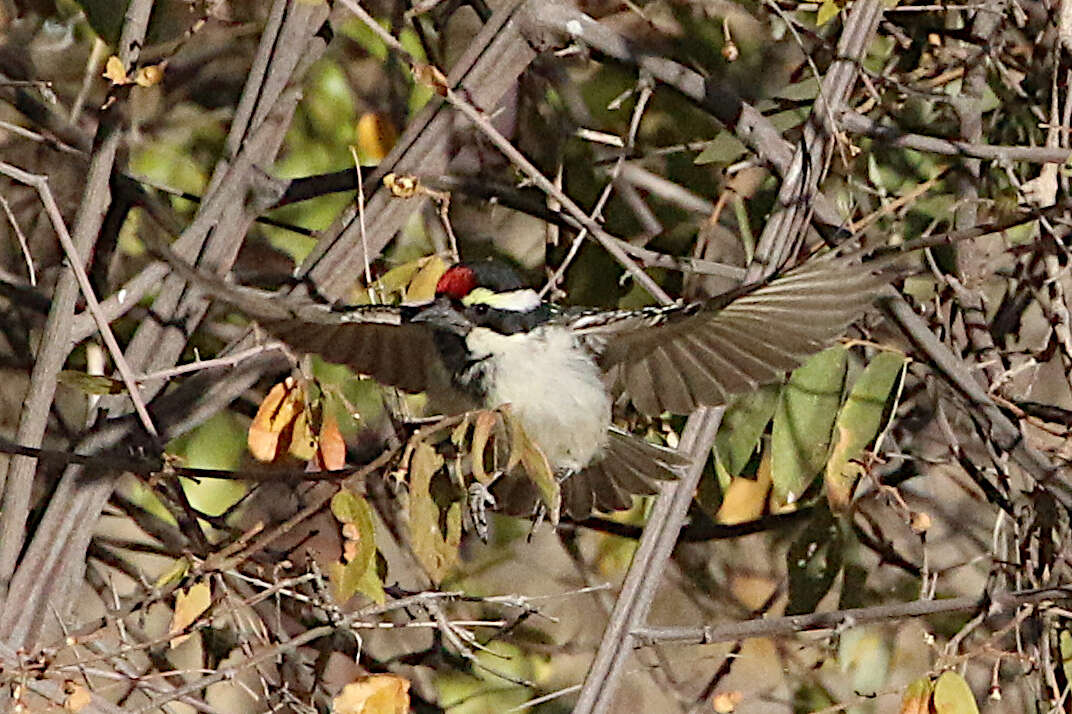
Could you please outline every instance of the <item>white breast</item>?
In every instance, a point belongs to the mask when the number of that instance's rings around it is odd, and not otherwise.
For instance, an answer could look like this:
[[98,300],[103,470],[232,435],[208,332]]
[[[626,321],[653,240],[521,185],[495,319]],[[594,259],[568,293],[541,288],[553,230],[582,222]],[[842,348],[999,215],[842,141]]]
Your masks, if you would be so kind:
[[602,383],[598,367],[565,327],[544,325],[528,333],[503,335],[486,328],[474,328],[466,340],[473,357],[486,357],[482,364],[486,374],[487,408],[508,404],[528,435],[541,448],[555,470],[580,470],[601,454],[608,441],[608,428],[611,422],[611,399]]

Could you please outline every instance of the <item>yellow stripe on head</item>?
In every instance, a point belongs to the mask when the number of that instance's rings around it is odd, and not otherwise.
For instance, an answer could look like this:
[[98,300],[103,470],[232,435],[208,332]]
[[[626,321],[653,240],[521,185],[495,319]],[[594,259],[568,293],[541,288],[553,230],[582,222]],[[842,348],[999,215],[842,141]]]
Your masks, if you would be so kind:
[[539,306],[541,301],[537,293],[529,288],[498,293],[486,288],[478,287],[470,291],[462,300],[462,304],[468,307],[479,304],[483,304],[495,309],[517,312],[527,312],[533,310]]

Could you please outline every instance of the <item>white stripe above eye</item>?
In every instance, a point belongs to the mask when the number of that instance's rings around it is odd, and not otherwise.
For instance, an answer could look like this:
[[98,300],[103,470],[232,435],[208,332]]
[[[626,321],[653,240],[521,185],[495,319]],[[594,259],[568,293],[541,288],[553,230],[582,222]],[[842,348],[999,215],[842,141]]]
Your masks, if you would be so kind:
[[473,288],[462,300],[462,304],[468,307],[479,304],[483,304],[495,309],[517,312],[528,312],[537,308],[542,303],[538,295],[533,289],[522,289],[499,293],[486,288]]

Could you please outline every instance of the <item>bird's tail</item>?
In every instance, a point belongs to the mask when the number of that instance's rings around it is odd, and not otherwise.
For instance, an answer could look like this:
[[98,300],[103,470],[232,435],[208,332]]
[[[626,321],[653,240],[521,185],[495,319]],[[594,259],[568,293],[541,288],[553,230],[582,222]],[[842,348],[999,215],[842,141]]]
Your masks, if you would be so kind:
[[[629,509],[633,504],[632,495],[650,495],[658,492],[657,481],[675,480],[689,462],[688,456],[669,448],[650,443],[622,429],[611,427],[608,444],[600,459],[580,472],[568,474],[561,483],[562,493],[562,512],[575,520],[587,518],[594,511],[612,511]],[[495,498],[505,512],[515,515],[524,515],[532,512],[538,498],[536,489],[528,479],[512,476],[500,480],[495,491]]]

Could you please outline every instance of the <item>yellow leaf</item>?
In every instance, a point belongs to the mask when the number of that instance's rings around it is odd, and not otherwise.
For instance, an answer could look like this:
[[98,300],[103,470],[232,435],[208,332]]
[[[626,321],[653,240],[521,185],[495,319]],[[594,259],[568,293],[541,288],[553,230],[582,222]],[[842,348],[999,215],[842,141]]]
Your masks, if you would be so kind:
[[356,141],[358,154],[363,164],[377,164],[390,152],[397,140],[398,133],[392,122],[385,115],[374,112],[369,112],[364,114],[359,118],[356,129]]
[[302,461],[308,461],[314,458],[317,452],[317,440],[311,420],[311,410],[307,408],[301,408],[294,420],[289,441],[288,452],[295,457]]
[[740,476],[734,477],[726,491],[721,505],[716,515],[716,521],[723,524],[732,525],[754,520],[763,515],[768,495],[771,488],[771,452],[767,449],[763,455],[754,480]]
[[980,714],[972,691],[963,676],[956,672],[950,670],[942,673],[935,684],[933,696],[933,704],[936,714]]
[[376,302],[385,302],[389,296],[400,296],[404,295],[409,284],[420,269],[425,259],[421,258],[393,267],[377,279],[365,292],[373,296]]
[[362,564],[356,557],[346,563],[331,563],[329,569],[329,579],[334,589],[337,602],[341,603],[345,602],[356,593],[361,593],[378,604],[383,604],[386,600],[386,594],[381,580],[376,571],[374,557],[371,564]]
[[181,634],[207,610],[211,603],[211,589],[207,583],[203,582],[194,585],[185,591],[179,590],[176,595],[176,601],[169,631],[169,635],[175,635],[170,642],[170,647],[175,648],[190,636],[187,634]]
[[376,558],[377,554],[373,512],[366,499],[345,490],[336,494],[331,501],[331,512],[343,524],[342,531],[344,539],[344,563],[333,563],[330,572],[330,579],[335,591],[336,599],[341,603],[350,599],[357,591],[380,603],[386,599],[383,587],[376,569]]
[[435,297],[435,293],[439,280],[449,267],[445,261],[437,255],[432,255],[423,260],[419,269],[407,286],[404,298],[407,302],[422,302],[431,300]]
[[409,524],[410,538],[414,554],[436,584],[441,581],[457,561],[461,537],[461,503],[455,502],[448,507],[445,520],[446,533],[442,533],[440,511],[429,491],[432,478],[443,464],[443,458],[428,444],[421,442],[416,447],[410,463],[409,504]]
[[834,0],[824,0],[817,13],[816,22],[817,26],[822,26],[837,16],[841,9],[838,3]]
[[122,62],[116,55],[111,55],[106,62],[105,69],[103,76],[117,86],[125,85],[129,83],[126,71]]
[[340,694],[334,698],[332,708],[333,714],[405,714],[409,713],[410,700],[408,692],[410,685],[408,680],[393,674],[376,674],[363,677],[345,686]]

